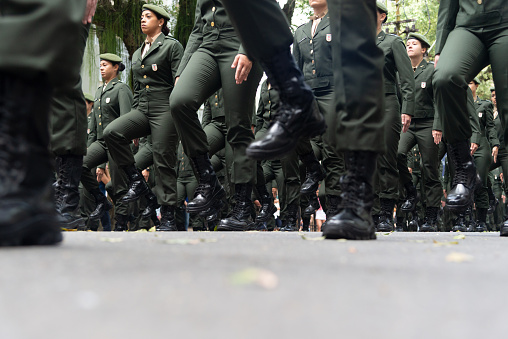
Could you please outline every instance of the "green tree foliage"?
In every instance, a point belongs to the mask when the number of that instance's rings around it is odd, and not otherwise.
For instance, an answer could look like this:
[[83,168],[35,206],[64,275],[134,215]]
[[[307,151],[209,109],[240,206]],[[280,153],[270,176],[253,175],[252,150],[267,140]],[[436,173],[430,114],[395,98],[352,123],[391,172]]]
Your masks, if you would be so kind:
[[179,0],[178,8],[178,12],[174,34],[174,37],[185,47],[187,43],[190,34],[193,28],[194,24],[195,16],[196,0]]

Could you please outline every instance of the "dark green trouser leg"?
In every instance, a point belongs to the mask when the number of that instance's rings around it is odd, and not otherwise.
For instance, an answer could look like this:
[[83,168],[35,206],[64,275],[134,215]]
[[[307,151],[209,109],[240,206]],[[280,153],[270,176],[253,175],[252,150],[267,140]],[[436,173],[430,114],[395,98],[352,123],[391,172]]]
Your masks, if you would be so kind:
[[[442,114],[443,131],[449,142],[452,143],[470,138],[472,132],[469,121],[469,115],[467,109],[467,99],[466,90],[469,82],[486,66],[490,63],[492,67],[494,83],[496,88],[506,89],[508,85],[506,56],[508,52],[508,36],[506,28],[488,33],[475,34],[463,28],[456,28],[448,36],[445,47],[441,53],[433,80],[434,96],[437,109],[448,114]],[[501,120],[505,126],[508,121],[508,94],[506,90],[501,90],[499,95],[496,91],[498,108]]]
[[[51,136],[50,147],[52,152],[57,156],[70,155],[86,155],[87,127],[86,107],[81,84],[81,78],[79,75],[75,82],[72,86],[57,86],[54,91],[50,116],[50,126]],[[90,25],[83,25],[80,31],[79,40],[79,47],[75,49],[70,48],[68,53],[72,53],[74,58],[79,61],[81,65],[88,35]]]
[[92,230],[96,230],[99,228],[100,220],[92,220],[88,219],[89,215],[95,210],[96,204],[94,197],[87,191],[84,187],[80,186],[80,200],[79,207],[80,205],[81,216],[85,219],[87,227]]
[[153,165],[153,153],[152,148],[148,143],[144,145],[143,145],[134,156],[135,163],[137,168],[142,171]]
[[209,156],[211,157],[215,154],[221,150],[225,148],[226,141],[226,137],[227,129],[223,117],[218,119],[222,121],[212,121],[211,123],[204,127],[204,131],[207,137],[207,141],[209,146]]
[[[193,176],[188,177],[179,177],[177,180],[177,207],[183,206],[187,197],[190,201],[194,195],[194,192],[198,184],[197,179]],[[189,226],[197,229],[199,228],[203,228],[202,219],[201,221],[199,215],[195,214],[191,214],[189,217]],[[183,229],[183,227],[185,220],[185,210],[181,208],[180,213],[176,213],[176,220],[179,230]]]
[[475,202],[476,208],[489,208],[489,201],[487,189],[488,183],[488,175],[490,168],[492,160],[490,146],[486,137],[482,137],[480,140],[480,145],[476,152],[473,155],[477,170],[481,180],[482,188],[476,189],[475,194]]

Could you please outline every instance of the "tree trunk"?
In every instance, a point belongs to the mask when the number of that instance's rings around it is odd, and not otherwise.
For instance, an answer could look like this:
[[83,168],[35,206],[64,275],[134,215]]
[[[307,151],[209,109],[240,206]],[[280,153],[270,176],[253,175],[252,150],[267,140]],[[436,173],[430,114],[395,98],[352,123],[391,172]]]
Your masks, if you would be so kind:
[[187,44],[190,34],[193,28],[194,24],[196,5],[196,0],[179,0],[179,10],[175,29],[174,36],[183,46],[185,48]]

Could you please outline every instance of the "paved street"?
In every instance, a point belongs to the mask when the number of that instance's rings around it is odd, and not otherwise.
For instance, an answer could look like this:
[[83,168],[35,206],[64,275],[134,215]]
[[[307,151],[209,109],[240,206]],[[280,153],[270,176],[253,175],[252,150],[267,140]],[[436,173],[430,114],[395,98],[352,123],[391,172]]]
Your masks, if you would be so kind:
[[434,233],[428,234],[406,233],[378,234],[378,240],[365,242],[312,240],[320,234],[306,233],[307,240],[297,233],[110,233],[68,232],[61,246],[50,248],[17,248],[0,250],[0,339],[41,338],[125,338],[445,338],[507,338],[508,327],[508,238],[500,238],[498,233]]

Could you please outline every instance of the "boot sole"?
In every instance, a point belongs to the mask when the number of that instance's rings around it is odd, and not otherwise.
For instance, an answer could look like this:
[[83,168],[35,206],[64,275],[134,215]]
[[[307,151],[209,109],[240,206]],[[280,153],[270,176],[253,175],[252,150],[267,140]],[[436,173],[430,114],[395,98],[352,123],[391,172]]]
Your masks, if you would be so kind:
[[277,210],[278,209],[274,206],[276,205],[271,205],[271,206],[268,212],[267,213],[267,217],[263,218],[259,218],[259,217],[256,218],[256,222],[265,222],[269,221],[272,216],[273,218],[273,212],[274,214]]
[[[55,245],[61,242],[63,238],[61,231],[56,227],[48,226],[48,217],[43,215],[34,217],[21,223],[18,223],[13,225],[9,225],[7,232],[0,232],[0,247],[5,246],[38,246]],[[59,222],[54,221],[56,225]]]
[[108,207],[103,210],[100,214],[96,215],[94,215],[90,214],[89,219],[93,221],[96,221],[101,219],[104,215],[104,214],[109,212],[113,206],[110,204]]
[[356,227],[354,223],[344,221],[339,224],[335,223],[333,224],[329,224],[325,223],[324,226],[323,236],[327,239],[337,239],[360,240],[373,240],[377,238],[375,232],[371,232],[364,229],[360,229]]
[[148,194],[149,189],[147,186],[144,190],[137,195],[131,198],[126,198],[126,196],[122,197],[121,200],[123,202],[130,202],[138,200],[141,196],[144,196],[147,192]]
[[85,228],[85,223],[83,218],[79,218],[71,222],[61,222],[61,229],[65,231],[71,230],[72,231]]
[[222,188],[217,192],[216,192],[214,196],[210,199],[206,205],[204,205],[194,208],[190,207],[192,208],[187,207],[187,212],[191,214],[193,214],[201,212],[209,208],[214,204],[216,199],[221,199],[223,198],[225,194],[225,190]]

